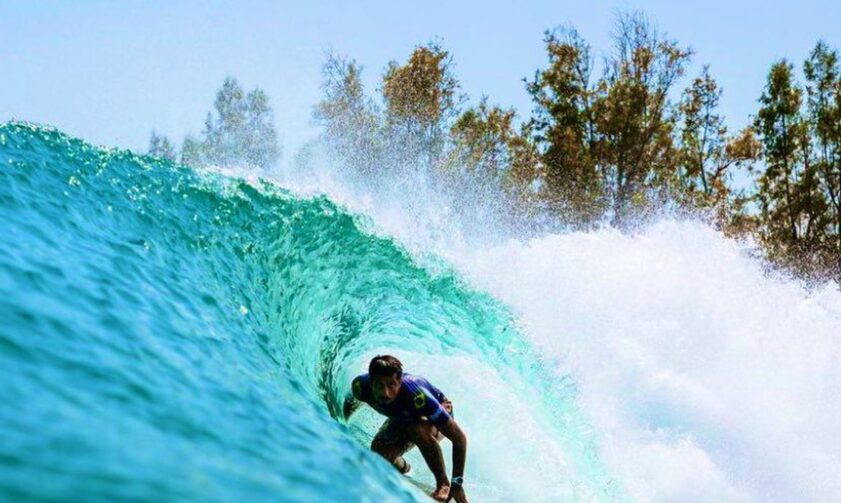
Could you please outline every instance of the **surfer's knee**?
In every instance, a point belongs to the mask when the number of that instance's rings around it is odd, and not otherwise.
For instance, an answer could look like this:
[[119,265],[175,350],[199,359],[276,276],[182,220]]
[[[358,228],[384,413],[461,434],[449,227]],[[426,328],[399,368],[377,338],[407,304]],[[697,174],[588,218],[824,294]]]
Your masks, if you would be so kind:
[[378,438],[375,438],[372,442],[370,447],[373,452],[375,452],[387,460],[392,462],[403,453],[395,446],[385,442]]
[[375,437],[372,441],[370,446],[371,450],[385,456],[385,452],[387,451],[387,444],[380,439]]
[[428,445],[438,442],[437,433],[437,429],[430,424],[423,422],[419,422],[412,425],[408,428],[408,432],[413,442],[418,445]]

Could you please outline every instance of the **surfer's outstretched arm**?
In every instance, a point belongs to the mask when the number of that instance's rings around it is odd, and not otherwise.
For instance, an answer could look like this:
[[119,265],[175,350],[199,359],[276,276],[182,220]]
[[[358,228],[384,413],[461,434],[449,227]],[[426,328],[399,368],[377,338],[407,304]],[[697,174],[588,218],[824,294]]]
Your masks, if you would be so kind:
[[343,415],[345,421],[349,420],[350,416],[359,408],[362,402],[351,395],[348,395],[345,399],[343,407]]
[[363,399],[364,397],[362,381],[363,381],[363,376],[358,376],[351,382],[351,393],[346,396],[343,407],[343,415],[345,421],[349,420],[350,416],[364,403]]
[[439,431],[451,441],[453,446],[452,454],[453,458],[452,484],[450,490],[450,497],[454,499],[458,503],[467,503],[467,499],[461,481],[463,476],[466,459],[467,441],[467,437],[454,419],[450,418],[445,424],[438,427]]

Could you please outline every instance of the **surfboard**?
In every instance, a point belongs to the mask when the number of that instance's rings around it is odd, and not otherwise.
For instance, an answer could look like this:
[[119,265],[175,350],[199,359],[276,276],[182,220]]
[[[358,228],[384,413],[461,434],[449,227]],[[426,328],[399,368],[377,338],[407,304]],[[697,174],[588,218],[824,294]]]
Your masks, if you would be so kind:
[[427,496],[431,499],[431,495],[435,490],[435,486],[431,484],[415,479],[409,476],[405,476],[405,480],[421,491]]

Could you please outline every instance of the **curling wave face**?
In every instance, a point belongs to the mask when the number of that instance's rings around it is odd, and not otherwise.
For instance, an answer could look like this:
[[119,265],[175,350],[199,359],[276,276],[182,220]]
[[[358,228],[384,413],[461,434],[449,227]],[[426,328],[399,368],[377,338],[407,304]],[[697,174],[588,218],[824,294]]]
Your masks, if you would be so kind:
[[[409,371],[427,377],[447,394],[469,439],[466,488],[473,501],[832,501],[841,491],[841,429],[837,420],[841,393],[841,295],[834,284],[808,292],[789,280],[770,277],[737,245],[698,222],[664,219],[630,236],[608,229],[516,240],[503,231],[488,239],[483,217],[461,228],[458,213],[421,187],[412,193],[362,193],[329,170],[283,181],[295,190],[92,146],[51,129],[20,122],[0,125],[0,429],[0,501],[200,500],[205,501],[426,501],[424,496],[366,447],[383,418],[363,409],[346,425],[336,417],[349,383],[375,353],[396,353]],[[415,451],[408,456],[418,482],[433,480]],[[483,231],[481,239],[459,233],[472,226]],[[300,196],[312,184],[316,195]]]
[[54,130],[24,123],[9,123],[0,127],[0,356],[0,428],[0,499],[62,501],[160,500],[411,501],[424,497],[366,448],[377,418],[362,413],[347,427],[336,420],[349,381],[376,351],[400,353],[407,367],[434,380],[453,398],[470,436],[471,495],[480,500],[509,500],[515,494],[526,500],[621,498],[619,489],[599,461],[593,433],[574,406],[575,386],[542,370],[545,363],[521,337],[508,311],[492,298],[465,285],[453,271],[443,267],[432,273],[392,240],[362,231],[368,224],[323,197],[302,198],[264,182],[251,183],[121,151],[94,147]]

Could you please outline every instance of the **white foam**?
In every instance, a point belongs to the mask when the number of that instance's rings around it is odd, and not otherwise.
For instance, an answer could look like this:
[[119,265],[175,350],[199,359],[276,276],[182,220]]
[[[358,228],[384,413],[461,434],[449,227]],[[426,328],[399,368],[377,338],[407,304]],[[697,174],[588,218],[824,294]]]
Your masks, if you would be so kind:
[[633,237],[609,230],[586,234],[553,235],[525,243],[515,242],[453,258],[461,269],[477,284],[516,310],[529,336],[550,356],[561,358],[581,388],[579,403],[601,436],[601,454],[635,499],[658,501],[753,501],[830,500],[841,494],[841,406],[837,401],[841,394],[841,296],[833,285],[809,296],[797,285],[764,277],[758,265],[742,253],[739,246],[699,223],[664,221]]
[[[580,388],[578,404],[598,435],[601,458],[626,494],[639,501],[829,501],[841,494],[841,298],[836,285],[828,285],[810,294],[793,282],[765,277],[758,261],[749,258],[742,247],[699,222],[663,220],[632,236],[611,229],[546,236],[528,241],[504,240],[505,231],[495,232],[495,241],[470,239],[448,200],[424,190],[422,184],[402,199],[391,194],[373,194],[327,170],[286,175],[282,184],[298,191],[324,193],[351,210],[371,216],[377,231],[394,236],[416,254],[433,253],[447,258],[469,281],[507,304],[518,316],[525,334],[548,359],[558,362],[557,375],[571,374]],[[514,451],[496,466],[501,446],[494,436],[513,431],[503,423],[493,425],[493,410],[474,416],[462,410],[462,417],[483,425],[471,439],[471,467],[505,493],[531,480],[521,468],[532,463],[529,453]],[[570,472],[559,468],[560,478],[536,480],[543,494],[520,494],[520,500],[548,500],[550,494],[583,497],[562,480]],[[518,445],[531,442],[567,467],[566,455],[542,440],[542,434],[531,432],[518,440]],[[481,363],[467,366],[504,393],[511,388],[486,374]],[[468,382],[462,385],[466,394],[483,392]],[[493,400],[489,408],[507,408],[506,400]]]
[[[530,501],[560,501],[577,500],[579,495],[592,495],[592,490],[579,477],[569,461],[562,442],[547,433],[546,418],[541,414],[531,393],[530,384],[514,376],[501,376],[484,362],[465,356],[424,355],[401,349],[399,353],[404,366],[410,371],[421,369],[424,377],[445,388],[448,398],[453,400],[455,416],[469,438],[468,463],[466,490],[472,500],[487,502]],[[434,478],[417,449],[413,449],[405,456],[412,466],[412,477],[425,484],[434,484]],[[365,444],[384,418],[372,413],[361,413],[352,420],[370,435],[361,439]],[[445,439],[441,444],[448,473],[452,470],[452,445]],[[387,352],[395,348],[380,348],[373,353]],[[364,368],[364,360],[355,367]]]

